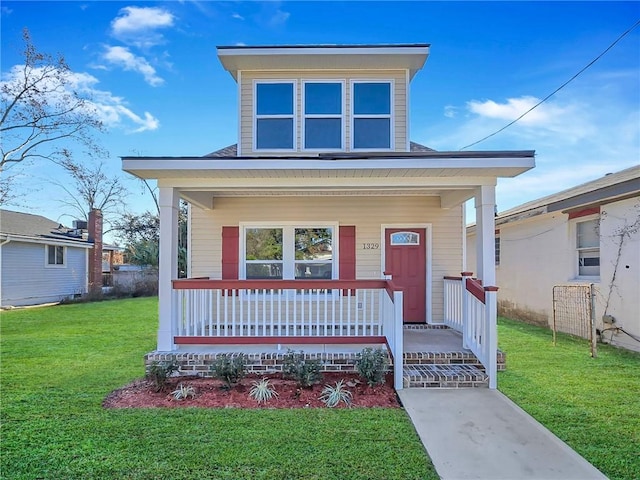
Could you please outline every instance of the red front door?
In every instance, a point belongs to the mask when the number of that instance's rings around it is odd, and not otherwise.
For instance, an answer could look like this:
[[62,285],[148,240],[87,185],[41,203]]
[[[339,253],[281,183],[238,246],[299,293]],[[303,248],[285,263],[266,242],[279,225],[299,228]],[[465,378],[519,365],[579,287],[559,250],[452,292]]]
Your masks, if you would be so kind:
[[413,323],[426,323],[426,250],[425,238],[426,228],[406,229],[390,228],[385,230],[385,272],[390,273],[395,284],[403,288],[404,322]]

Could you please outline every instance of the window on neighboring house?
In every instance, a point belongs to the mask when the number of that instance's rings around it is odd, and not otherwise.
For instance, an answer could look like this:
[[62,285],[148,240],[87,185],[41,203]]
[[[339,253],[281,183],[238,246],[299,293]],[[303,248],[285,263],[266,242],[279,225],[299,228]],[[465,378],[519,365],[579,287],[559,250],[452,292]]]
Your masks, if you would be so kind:
[[279,228],[261,227],[246,227],[244,231],[245,249],[245,279],[331,279],[333,275],[333,228],[319,227],[301,227],[288,226]]
[[335,149],[339,150],[343,148],[343,121],[342,117],[343,107],[343,84],[338,82],[304,82],[304,116],[303,120],[304,136],[304,149]]
[[354,149],[391,149],[391,107],[392,103],[391,96],[391,82],[354,82],[352,92],[353,104],[352,144]]
[[294,104],[294,82],[271,82],[269,83],[255,83],[256,149],[281,150],[289,150],[294,149],[294,117],[295,113]]
[[60,266],[64,265],[64,257],[65,249],[63,246],[47,245],[47,265],[56,266],[54,265]]
[[599,220],[595,219],[586,221],[576,223],[578,267],[578,276],[594,276],[596,277],[600,275],[600,249]]
[[499,233],[496,233],[495,238],[495,266],[500,265],[500,237]]

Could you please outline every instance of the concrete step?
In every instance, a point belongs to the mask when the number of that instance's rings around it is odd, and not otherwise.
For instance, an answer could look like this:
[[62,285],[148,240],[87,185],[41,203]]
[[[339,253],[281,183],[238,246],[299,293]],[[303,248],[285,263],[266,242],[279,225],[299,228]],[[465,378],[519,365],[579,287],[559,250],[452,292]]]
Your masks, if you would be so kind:
[[488,377],[483,368],[476,365],[462,364],[415,364],[409,365],[405,364],[403,368],[403,383],[405,388],[455,388],[478,387],[488,387]]

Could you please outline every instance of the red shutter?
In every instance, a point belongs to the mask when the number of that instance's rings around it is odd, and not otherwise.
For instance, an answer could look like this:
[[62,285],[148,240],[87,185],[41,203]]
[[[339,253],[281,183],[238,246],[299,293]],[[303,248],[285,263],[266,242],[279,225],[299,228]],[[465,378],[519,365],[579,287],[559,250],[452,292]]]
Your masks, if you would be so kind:
[[239,227],[235,226],[222,226],[222,279],[234,280],[238,279],[239,263]]
[[[339,226],[339,279],[344,280],[356,280],[356,241],[355,226]],[[343,290],[343,295],[347,295],[347,290]],[[355,294],[355,290],[350,293]]]
[[356,245],[355,226],[339,226],[339,278],[342,280],[356,280]]

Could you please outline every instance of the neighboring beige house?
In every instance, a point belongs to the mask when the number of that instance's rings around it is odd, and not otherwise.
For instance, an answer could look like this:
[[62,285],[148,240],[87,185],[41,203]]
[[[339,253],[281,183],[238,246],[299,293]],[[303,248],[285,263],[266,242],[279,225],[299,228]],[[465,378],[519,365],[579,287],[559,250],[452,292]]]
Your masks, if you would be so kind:
[[[486,285],[475,289],[483,316],[476,333],[469,332],[465,342],[480,352],[488,366],[491,387],[495,387],[495,328],[494,225],[495,187],[498,177],[513,177],[534,167],[534,151],[437,152],[409,140],[409,84],[424,64],[429,53],[429,44],[405,45],[218,47],[219,60],[238,85],[238,143],[202,157],[123,157],[123,169],[139,177],[158,180],[161,218],[158,350],[148,356],[147,361],[171,354],[214,352],[222,348],[241,349],[248,344],[279,347],[315,345],[326,350],[337,345],[387,344],[396,361],[396,387],[402,389],[402,324],[433,325],[450,321],[462,331],[464,322],[453,313],[456,299],[446,297],[445,276],[457,276],[457,287],[463,285],[464,202],[474,197],[482,226],[481,257],[475,270]],[[178,201],[180,197],[190,203],[189,279],[177,280],[176,262]]]
[[[636,166],[522,205],[499,214],[496,218],[497,281],[500,286],[498,304],[501,315],[547,326],[553,321],[553,288],[557,285],[594,284],[596,328],[600,331],[602,340],[619,346],[640,351],[640,166]],[[467,229],[468,265],[474,265],[475,253],[476,227],[470,225]]]

